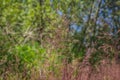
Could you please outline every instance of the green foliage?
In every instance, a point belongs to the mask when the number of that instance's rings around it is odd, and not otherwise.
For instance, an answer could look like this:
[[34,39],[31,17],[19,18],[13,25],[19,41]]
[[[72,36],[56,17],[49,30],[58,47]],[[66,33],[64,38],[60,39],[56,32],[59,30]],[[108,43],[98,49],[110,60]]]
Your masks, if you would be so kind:
[[[25,71],[27,75],[32,73],[29,73],[34,69],[38,70],[39,69],[42,73],[43,74],[48,76],[50,72],[52,72],[57,75],[59,75],[64,60],[68,61],[68,64],[72,64],[72,60],[78,60],[83,61],[86,56],[86,53],[89,47],[90,48],[96,49],[91,54],[89,61],[92,65],[97,65],[100,61],[101,60],[105,58],[109,58],[112,59],[112,58],[117,55],[114,53],[119,53],[119,28],[120,30],[119,23],[120,23],[119,16],[120,12],[119,9],[119,5],[120,1],[116,0],[115,1],[111,0],[65,0],[11,0],[0,0],[0,56],[0,76],[3,75],[8,75],[10,72],[12,76],[15,73],[21,74],[22,78],[24,74]],[[30,79],[30,75],[29,76]]]
[[32,45],[28,44],[16,46],[15,50],[15,54],[17,55],[20,60],[21,63],[27,63],[27,66],[30,67],[34,66],[35,68],[35,64],[37,67],[39,63],[39,59],[42,63],[43,59],[44,61],[45,49],[40,47],[39,44],[35,43]]
[[102,61],[102,53],[101,52],[97,52],[92,54],[90,59],[89,60],[90,63],[94,66],[99,64],[100,62],[101,59]]

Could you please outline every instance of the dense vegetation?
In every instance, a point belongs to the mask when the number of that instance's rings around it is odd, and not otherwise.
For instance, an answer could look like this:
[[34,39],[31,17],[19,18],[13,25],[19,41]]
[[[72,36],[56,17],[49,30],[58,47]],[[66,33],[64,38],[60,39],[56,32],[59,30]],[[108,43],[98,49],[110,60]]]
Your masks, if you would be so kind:
[[52,76],[56,77],[56,80],[68,80],[64,78],[66,66],[72,66],[74,71],[73,76],[75,78],[78,74],[77,69],[79,69],[79,64],[83,62],[87,59],[88,63],[94,67],[100,64],[100,61],[104,59],[108,59],[111,61],[114,59],[119,61],[120,55],[120,0],[0,0],[0,80],[55,80],[50,78]]

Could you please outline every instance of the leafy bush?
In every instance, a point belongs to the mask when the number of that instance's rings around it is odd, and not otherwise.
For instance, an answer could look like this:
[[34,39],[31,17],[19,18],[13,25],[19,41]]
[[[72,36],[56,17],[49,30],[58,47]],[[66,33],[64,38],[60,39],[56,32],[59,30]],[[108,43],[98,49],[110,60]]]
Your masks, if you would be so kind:
[[17,53],[15,53],[18,57],[19,58],[21,63],[27,63],[27,67],[31,67],[34,66],[34,68],[36,64],[36,67],[39,63],[39,60],[42,61],[44,60],[45,51],[46,50],[38,45],[40,44],[35,43],[33,44],[29,44],[19,45],[15,47],[15,52]]

